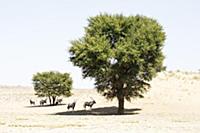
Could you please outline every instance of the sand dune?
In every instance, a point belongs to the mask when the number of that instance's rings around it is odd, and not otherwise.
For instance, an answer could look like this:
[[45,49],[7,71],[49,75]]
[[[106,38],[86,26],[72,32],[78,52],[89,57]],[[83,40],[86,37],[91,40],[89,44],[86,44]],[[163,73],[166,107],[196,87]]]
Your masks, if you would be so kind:
[[[184,133],[198,133],[200,130],[200,73],[176,72],[162,72],[151,83],[151,89],[145,94],[145,98],[141,99],[134,99],[131,103],[127,102],[125,104],[125,115],[119,116],[120,115],[115,115],[117,111],[117,102],[115,98],[113,101],[108,101],[93,89],[89,89],[85,90],[81,89],[74,89],[73,92],[74,95],[69,98],[64,98],[63,104],[56,106],[46,106],[42,107],[38,106],[40,99],[35,96],[33,88],[29,87],[25,87],[17,86],[19,87],[1,86],[0,89],[0,133],[13,133],[17,132],[22,133],[33,133],[37,132],[52,133],[70,133],[68,132],[79,133],[87,132],[96,133],[112,133],[121,132],[119,133],[127,132],[142,133],[146,132],[151,133],[161,132],[166,133],[175,133],[179,132]],[[88,109],[84,111],[83,106],[84,101],[90,100],[91,96],[98,102],[94,105],[92,110]],[[77,100],[75,111],[67,110],[67,103],[74,102],[72,101]],[[28,103],[30,98],[36,102],[36,106],[32,106]]]

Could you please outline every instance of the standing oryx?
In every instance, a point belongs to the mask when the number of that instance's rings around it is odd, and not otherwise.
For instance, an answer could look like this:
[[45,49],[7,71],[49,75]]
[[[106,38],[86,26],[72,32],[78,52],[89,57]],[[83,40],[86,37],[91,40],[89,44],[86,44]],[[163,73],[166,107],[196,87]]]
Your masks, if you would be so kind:
[[68,111],[71,107],[72,109],[73,110],[74,110],[76,103],[76,101],[73,102],[68,104],[67,107]]
[[92,101],[86,102],[84,103],[83,108],[84,106],[85,110],[88,105],[91,109],[93,105],[96,104],[96,101],[92,98],[91,97]]
[[47,99],[43,100],[40,101],[40,106],[43,106],[46,102],[47,104]]
[[35,101],[34,101],[30,99],[30,103],[31,105],[35,105]]

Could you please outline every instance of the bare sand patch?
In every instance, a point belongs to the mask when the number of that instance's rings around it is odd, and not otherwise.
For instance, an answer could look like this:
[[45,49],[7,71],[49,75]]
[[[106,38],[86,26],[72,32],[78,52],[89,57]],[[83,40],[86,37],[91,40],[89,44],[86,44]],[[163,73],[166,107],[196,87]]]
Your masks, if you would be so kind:
[[[33,88],[29,87],[10,87],[0,86],[0,132],[5,133],[13,133],[17,132],[22,133],[33,133],[37,132],[54,133],[67,133],[71,132],[76,133],[90,132],[98,133],[107,132],[112,133],[121,132],[119,133],[127,132],[142,133],[146,132],[151,133],[159,132],[168,133],[175,133],[179,132],[184,133],[199,133],[200,129],[200,80],[198,73],[172,72],[165,72],[161,74],[151,82],[152,88],[145,94],[145,98],[141,99],[134,99],[131,103],[127,102],[125,104],[125,115],[116,115],[117,109],[117,102],[115,98],[113,101],[108,101],[96,92],[96,90],[90,89],[85,90],[81,89],[74,89],[72,97],[63,99],[63,104],[58,106],[46,106],[42,107],[38,106],[40,99],[35,96]],[[83,104],[84,102],[90,100],[90,97],[93,97],[97,103],[94,105],[92,110],[88,109],[84,111]],[[72,101],[77,100],[77,104],[75,108],[75,111],[67,110],[67,103],[74,102]],[[37,102],[35,106],[30,105],[29,98]]]

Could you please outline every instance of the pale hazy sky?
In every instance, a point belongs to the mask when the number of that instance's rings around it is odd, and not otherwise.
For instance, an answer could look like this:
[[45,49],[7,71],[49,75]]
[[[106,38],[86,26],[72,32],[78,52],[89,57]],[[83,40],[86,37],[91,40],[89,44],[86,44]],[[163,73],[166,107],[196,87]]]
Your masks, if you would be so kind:
[[103,0],[0,0],[0,85],[32,85],[32,75],[38,72],[53,70],[56,70],[62,72],[69,72],[72,76],[74,82],[73,86],[76,88],[93,88],[93,81],[90,79],[82,79],[81,70],[70,63],[69,58],[68,50],[71,45],[69,41],[81,37],[84,33],[84,28],[87,24],[87,18],[94,16],[100,13],[121,13],[125,15],[134,15],[138,14],[143,15],[157,19],[159,23],[163,26],[167,36],[164,49],[163,51],[166,57],[165,64],[168,70],[173,70],[177,69],[184,70],[199,70],[200,68],[200,0],[168,0],[164,1],[158,0],[108,0],[104,2]]

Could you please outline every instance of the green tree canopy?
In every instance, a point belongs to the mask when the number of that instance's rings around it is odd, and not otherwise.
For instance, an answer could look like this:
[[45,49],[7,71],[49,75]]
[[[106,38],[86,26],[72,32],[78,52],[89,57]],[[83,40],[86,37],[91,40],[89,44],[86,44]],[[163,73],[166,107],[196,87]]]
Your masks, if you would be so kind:
[[159,72],[164,69],[163,64],[164,56],[162,50],[165,38],[165,34],[161,25],[154,19],[139,15],[135,16],[111,15],[105,14],[101,14],[94,17],[88,19],[89,23],[85,30],[85,34],[82,38],[72,41],[72,46],[69,50],[71,54],[70,60],[72,61],[74,65],[82,68],[84,78],[91,77],[95,79],[95,84],[97,91],[107,98],[112,99],[116,96],[119,102],[118,114],[124,114],[124,99],[131,101],[131,98],[143,97],[143,93],[147,91],[150,86],[147,82],[151,80],[155,77],[157,72]]
[[35,96],[36,94],[39,97],[48,97],[51,105],[52,103],[54,106],[57,97],[62,96],[67,96],[65,97],[71,96],[72,83],[72,79],[68,73],[63,73],[52,71],[49,72],[46,72],[38,73],[34,75],[33,76],[33,83],[34,89],[36,92]]

